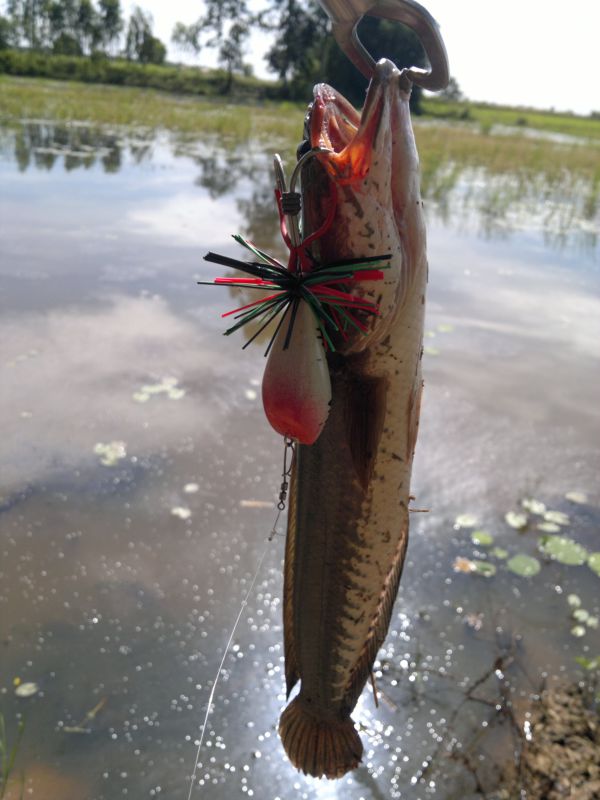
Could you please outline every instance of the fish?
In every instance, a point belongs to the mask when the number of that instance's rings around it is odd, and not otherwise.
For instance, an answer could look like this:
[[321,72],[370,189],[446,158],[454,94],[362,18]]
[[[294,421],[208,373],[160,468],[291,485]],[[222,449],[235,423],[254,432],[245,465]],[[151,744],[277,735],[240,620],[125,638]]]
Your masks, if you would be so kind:
[[381,280],[361,280],[352,291],[378,305],[378,315],[364,316],[364,330],[336,334],[335,348],[327,352],[332,398],[328,419],[314,445],[297,445],[291,480],[284,566],[283,606],[285,673],[288,700],[298,682],[300,690],[280,715],[279,735],[290,762],[307,775],[336,780],[359,765],[364,748],[351,716],[388,630],[407,549],[409,525],[410,478],[418,428],[423,381],[421,367],[426,287],[428,272],[423,204],[420,194],[419,163],[409,112],[410,79],[390,61],[382,58],[376,65],[361,114],[332,86],[317,84],[307,120],[310,147],[323,149],[302,168],[303,223],[305,234],[318,228],[330,209],[333,186],[336,205],[332,226],[313,246],[319,264],[352,258],[389,255],[389,266]]

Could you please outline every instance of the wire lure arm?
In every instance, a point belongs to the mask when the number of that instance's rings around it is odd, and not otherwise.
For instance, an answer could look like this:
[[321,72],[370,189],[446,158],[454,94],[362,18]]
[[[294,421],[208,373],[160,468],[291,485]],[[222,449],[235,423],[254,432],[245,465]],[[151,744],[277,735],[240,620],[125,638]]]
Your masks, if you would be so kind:
[[369,15],[397,21],[412,29],[421,42],[430,64],[430,70],[412,67],[404,72],[410,80],[421,87],[433,91],[443,90],[449,82],[449,70],[447,54],[437,23],[428,11],[415,0],[317,0],[332,21],[334,36],[339,46],[356,67],[370,80],[376,63],[358,37],[357,26],[363,16]]

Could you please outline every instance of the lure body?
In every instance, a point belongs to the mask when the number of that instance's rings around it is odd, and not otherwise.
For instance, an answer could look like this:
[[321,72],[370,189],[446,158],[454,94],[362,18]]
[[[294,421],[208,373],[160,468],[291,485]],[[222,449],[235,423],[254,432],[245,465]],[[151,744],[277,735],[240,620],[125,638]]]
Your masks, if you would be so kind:
[[291,762],[310,776],[336,778],[359,765],[363,747],[350,717],[388,629],[406,551],[411,467],[417,432],[422,381],[421,362],[427,265],[417,157],[408,108],[410,82],[390,61],[380,61],[370,85],[362,117],[329,86],[318,85],[309,118],[311,145],[331,147],[334,153],[320,156],[302,176],[306,227],[313,230],[324,216],[328,181],[336,183],[338,197],[335,220],[329,233],[317,243],[322,261],[390,253],[390,267],[382,281],[364,281],[353,291],[379,305],[380,316],[368,318],[367,336],[355,331],[336,339],[336,353],[327,353],[332,387],[331,412],[317,441],[310,447],[299,445],[292,479],[284,571],[284,627],[287,695],[300,680],[300,692],[282,713],[279,733]]
[[287,348],[285,347],[288,328],[283,324],[274,339],[265,369],[262,385],[262,394],[264,410],[271,425],[279,434],[307,445],[313,444],[320,434],[326,421],[331,400],[331,384],[327,362],[317,322],[307,302],[300,302],[297,307],[292,331]]

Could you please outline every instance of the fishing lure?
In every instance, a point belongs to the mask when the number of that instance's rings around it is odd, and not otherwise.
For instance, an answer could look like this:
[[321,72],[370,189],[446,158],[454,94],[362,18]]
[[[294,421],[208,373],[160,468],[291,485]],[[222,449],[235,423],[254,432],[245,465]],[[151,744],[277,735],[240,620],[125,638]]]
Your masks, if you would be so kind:
[[206,261],[237,269],[248,277],[219,277],[211,281],[198,281],[204,285],[225,286],[264,292],[265,296],[223,314],[224,318],[232,316],[237,321],[224,332],[228,336],[251,322],[260,325],[244,345],[243,350],[274,322],[275,327],[265,352],[267,359],[262,385],[262,396],[265,413],[272,427],[286,438],[302,444],[314,444],[325,424],[331,400],[331,387],[325,351],[336,352],[332,334],[336,333],[344,340],[348,340],[350,328],[366,336],[368,329],[363,316],[380,314],[377,304],[355,293],[361,281],[378,281],[383,279],[383,270],[389,268],[389,255],[352,258],[319,264],[311,249],[313,243],[328,232],[335,216],[337,192],[332,183],[327,215],[321,226],[310,235],[302,237],[298,217],[301,210],[301,195],[295,191],[295,183],[301,168],[308,160],[324,150],[316,147],[304,155],[295,168],[288,192],[280,157],[275,155],[276,199],[282,237],[289,250],[287,266],[237,234],[232,238],[254,255],[255,261],[242,261],[210,252],[204,257]]

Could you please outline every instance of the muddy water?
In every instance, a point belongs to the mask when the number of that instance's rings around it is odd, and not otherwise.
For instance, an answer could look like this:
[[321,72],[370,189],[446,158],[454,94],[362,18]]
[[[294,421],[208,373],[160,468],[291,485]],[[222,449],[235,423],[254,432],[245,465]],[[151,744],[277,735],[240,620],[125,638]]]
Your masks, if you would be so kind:
[[[225,153],[214,144],[106,130],[100,137],[79,126],[62,129],[35,121],[2,135],[0,159],[0,361],[2,376],[0,392],[0,707],[12,737],[18,717],[26,721],[19,761],[31,797],[70,800],[159,797],[186,798],[204,711],[228,634],[262,555],[267,552],[219,684],[192,796],[216,798],[464,798],[478,796],[477,778],[487,791],[499,786],[519,742],[510,713],[519,722],[544,682],[579,675],[575,657],[600,655],[599,631],[586,625],[578,637],[567,596],[576,593],[591,616],[599,615],[599,579],[589,567],[546,561],[537,548],[541,516],[530,515],[525,532],[509,527],[503,516],[529,497],[569,516],[561,531],[591,551],[599,551],[598,412],[599,313],[597,240],[573,218],[557,240],[542,224],[544,206],[514,224],[510,211],[492,227],[482,211],[480,176],[466,175],[429,209],[430,283],[425,362],[426,388],[413,485],[415,501],[411,543],[392,627],[377,666],[380,707],[366,690],[355,715],[366,746],[364,766],[340,782],[319,782],[300,775],[286,762],[275,728],[284,697],[281,609],[282,536],[268,543],[279,479],[282,444],[265,422],[260,403],[261,347],[241,351],[242,337],[223,338],[220,314],[234,305],[224,290],[195,285],[217,274],[201,257],[209,249],[240,256],[229,235],[239,231],[279,254],[267,154],[256,145]],[[509,572],[505,559],[470,541],[473,528],[486,529],[499,549],[537,557],[542,570],[529,579]],[[456,557],[487,561],[498,570],[492,578],[452,570]],[[478,199],[465,215],[452,212],[465,192]],[[31,697],[16,696],[14,680],[38,685]],[[576,504],[564,496],[573,490],[588,496]]]

